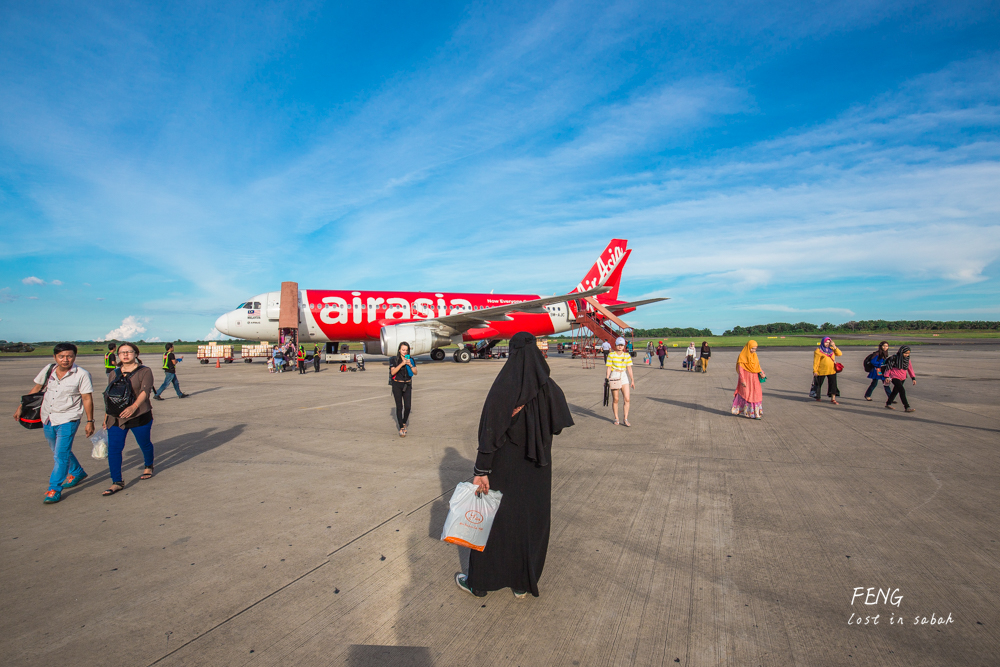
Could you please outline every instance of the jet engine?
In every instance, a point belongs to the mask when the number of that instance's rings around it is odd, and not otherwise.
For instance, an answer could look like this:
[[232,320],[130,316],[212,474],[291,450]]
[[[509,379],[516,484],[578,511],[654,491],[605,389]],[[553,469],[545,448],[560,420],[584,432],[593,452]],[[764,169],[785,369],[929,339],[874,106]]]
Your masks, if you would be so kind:
[[408,342],[411,355],[425,354],[436,348],[450,344],[452,338],[437,333],[425,326],[418,326],[410,324],[383,326],[380,332],[380,341],[382,354],[390,356],[395,354],[401,342]]

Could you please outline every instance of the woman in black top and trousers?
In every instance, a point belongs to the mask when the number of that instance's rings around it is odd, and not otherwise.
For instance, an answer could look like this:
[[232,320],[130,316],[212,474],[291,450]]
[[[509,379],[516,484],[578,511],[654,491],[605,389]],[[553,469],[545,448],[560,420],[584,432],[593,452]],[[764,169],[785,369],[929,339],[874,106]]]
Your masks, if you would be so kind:
[[401,342],[398,347],[396,356],[390,358],[390,382],[396,407],[396,416],[400,437],[406,437],[406,428],[410,412],[412,391],[412,377],[418,374],[414,363],[410,357],[410,346],[405,342]]
[[468,576],[459,573],[455,579],[461,589],[480,598],[491,591],[510,587],[517,598],[539,595],[537,584],[545,562],[550,530],[552,469],[550,464],[552,437],[574,423],[562,391],[549,376],[549,368],[536,345],[534,335],[521,331],[510,340],[510,355],[497,377],[486,399],[479,426],[479,447],[473,481],[483,493],[498,489],[503,495],[485,548],[482,552],[471,550]]

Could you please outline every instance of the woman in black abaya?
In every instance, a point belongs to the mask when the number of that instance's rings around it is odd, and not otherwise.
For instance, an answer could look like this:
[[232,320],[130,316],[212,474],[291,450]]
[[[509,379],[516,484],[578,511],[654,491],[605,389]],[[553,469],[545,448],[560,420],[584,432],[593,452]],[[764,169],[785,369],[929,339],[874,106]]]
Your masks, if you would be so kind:
[[474,470],[474,481],[480,492],[501,491],[503,496],[484,551],[471,551],[468,576],[459,573],[455,580],[463,590],[479,597],[485,596],[487,592],[509,587],[517,597],[524,597],[529,592],[536,598],[539,594],[537,584],[545,562],[550,530],[551,496],[551,438],[574,423],[562,391],[549,376],[549,368],[530,333],[520,332],[510,340],[509,357],[491,387],[483,408],[479,429],[479,450]]

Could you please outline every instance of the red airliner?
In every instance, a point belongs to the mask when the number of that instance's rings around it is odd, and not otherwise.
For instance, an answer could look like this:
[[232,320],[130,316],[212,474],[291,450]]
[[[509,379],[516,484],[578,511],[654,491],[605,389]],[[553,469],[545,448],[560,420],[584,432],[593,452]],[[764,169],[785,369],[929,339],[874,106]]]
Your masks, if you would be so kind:
[[[463,343],[506,339],[523,330],[542,337],[571,330],[580,310],[594,310],[584,297],[595,297],[599,303],[616,315],[630,312],[639,306],[665,300],[661,297],[632,302],[618,301],[618,294],[622,270],[631,252],[625,240],[613,239],[579,285],[569,294],[547,297],[537,295],[331,290],[299,290],[298,339],[300,343],[320,343],[364,340],[366,352],[394,354],[400,342],[408,342],[414,355],[430,352],[433,360],[442,360],[446,353],[440,348],[454,343],[460,347],[454,354],[455,361],[468,362],[472,355]],[[224,335],[253,340],[277,340],[279,336],[279,315],[281,308],[281,291],[258,295],[218,318],[214,327]]]

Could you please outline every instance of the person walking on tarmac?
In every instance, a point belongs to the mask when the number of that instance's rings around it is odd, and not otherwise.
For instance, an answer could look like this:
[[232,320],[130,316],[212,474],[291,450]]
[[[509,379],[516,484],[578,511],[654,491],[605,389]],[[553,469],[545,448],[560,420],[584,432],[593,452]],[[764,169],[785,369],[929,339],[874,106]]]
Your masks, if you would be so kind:
[[162,368],[165,373],[165,378],[162,384],[154,394],[153,398],[160,401],[165,400],[160,396],[168,386],[172,384],[177,394],[178,398],[186,398],[188,394],[183,393],[180,389],[176,374],[176,363],[183,359],[176,357],[173,351],[174,347],[173,343],[165,343],[165,352],[162,356]]
[[[54,348],[54,363],[42,370],[35,378],[31,394],[44,392],[40,413],[40,419],[53,456],[54,464],[50,477],[48,490],[43,500],[47,505],[60,502],[63,490],[74,487],[88,476],[72,452],[74,438],[85,414],[85,435],[89,437],[94,434],[93,397],[92,379],[88,371],[76,365],[77,347],[70,343],[59,343]],[[20,421],[22,410],[20,404],[14,414],[14,419]]]
[[305,355],[304,346],[300,345],[297,351],[296,356],[299,374],[306,374],[305,363]]
[[314,372],[320,372],[321,355],[319,350],[318,345],[314,346],[313,362]]
[[108,351],[104,357],[104,368],[107,375],[113,372],[117,368],[116,345],[113,341],[112,343],[108,343]]
[[390,383],[396,407],[396,417],[400,437],[406,437],[408,420],[410,412],[412,389],[412,378],[418,373],[410,354],[410,345],[406,342],[401,342],[397,349],[397,354],[389,360],[390,372]]
[[[118,415],[106,414],[104,425],[108,433],[108,464],[112,485],[101,495],[110,497],[126,487],[122,472],[123,451],[128,433],[131,432],[141,450],[145,468],[138,479],[147,480],[154,476],[154,447],[151,441],[152,410],[149,398],[153,388],[153,371],[142,364],[138,356],[139,350],[135,344],[126,342],[119,347],[119,371],[108,378],[109,390],[112,385],[124,380],[130,383],[133,402]],[[107,414],[107,396],[105,410]]]

